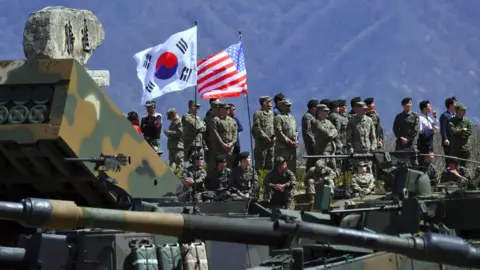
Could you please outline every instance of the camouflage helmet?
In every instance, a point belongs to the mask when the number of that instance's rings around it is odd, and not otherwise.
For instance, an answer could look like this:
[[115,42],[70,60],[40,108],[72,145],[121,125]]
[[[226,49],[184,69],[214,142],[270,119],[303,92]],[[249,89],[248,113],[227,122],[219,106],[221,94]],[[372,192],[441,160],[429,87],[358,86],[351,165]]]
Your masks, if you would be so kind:
[[176,113],[176,112],[175,108],[169,108],[167,111],[167,118],[169,119],[175,115]]
[[462,110],[466,110],[467,108],[464,104],[460,103],[457,103],[455,106],[455,110],[457,111]]

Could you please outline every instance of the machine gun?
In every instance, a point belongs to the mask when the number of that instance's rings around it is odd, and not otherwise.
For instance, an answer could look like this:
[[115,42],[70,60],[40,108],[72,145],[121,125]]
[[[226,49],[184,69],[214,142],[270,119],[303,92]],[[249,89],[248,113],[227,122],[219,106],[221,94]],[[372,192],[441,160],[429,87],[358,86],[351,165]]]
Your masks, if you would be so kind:
[[[74,202],[67,201],[27,198],[20,203],[0,202],[0,219],[15,221],[27,227],[58,229],[93,228],[114,229],[158,234],[177,237],[181,240],[195,239],[217,241],[255,245],[266,245],[276,248],[290,247],[292,238],[316,239],[325,242],[341,243],[355,247],[370,247],[376,250],[398,253],[424,261],[476,268],[480,267],[480,252],[474,247],[464,242],[461,238],[445,236],[436,234],[427,234],[423,237],[407,238],[378,234],[323,225],[278,221],[273,222],[262,220],[236,219],[223,217],[170,213],[125,211],[84,207],[77,206]],[[12,250],[11,262],[18,262],[23,254],[21,250]]]
[[[86,162],[95,163],[94,171],[109,171],[120,172],[121,168],[127,165],[127,164],[131,164],[131,157],[123,154],[113,155],[106,155],[102,154],[98,157],[82,158],[65,158],[64,161]],[[99,167],[103,167],[102,169]]]

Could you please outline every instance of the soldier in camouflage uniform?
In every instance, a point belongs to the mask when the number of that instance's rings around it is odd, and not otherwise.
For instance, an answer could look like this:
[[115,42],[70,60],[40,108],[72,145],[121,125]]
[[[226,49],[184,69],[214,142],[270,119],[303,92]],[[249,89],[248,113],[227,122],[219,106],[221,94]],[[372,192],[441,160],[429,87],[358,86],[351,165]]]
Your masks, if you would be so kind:
[[191,160],[193,154],[197,152],[201,152],[204,145],[203,138],[202,136],[206,129],[205,124],[200,118],[197,114],[201,104],[196,103],[192,100],[188,101],[189,111],[182,116],[183,135],[184,147],[185,154],[184,157],[185,160]]
[[[316,117],[318,101],[316,100],[310,100],[307,105],[308,110],[307,111],[302,118],[302,136],[306,153],[309,155],[315,155],[315,137],[312,128],[316,120]],[[306,170],[307,170],[315,165],[315,159],[309,158],[311,159],[307,159]]]
[[296,183],[296,178],[294,173],[287,168],[287,160],[281,157],[276,157],[275,160],[273,169],[269,172],[267,174],[264,179],[264,192],[263,196],[265,201],[269,201],[273,206],[280,207],[287,209],[289,208],[294,195],[293,193]]
[[334,184],[334,180],[336,176],[336,172],[330,168],[324,165],[326,164],[320,160],[316,162],[315,166],[309,169],[305,175],[304,179],[304,184],[307,196],[308,196],[310,205],[312,207],[315,200],[315,196],[316,192],[315,187],[318,184],[325,183],[331,187],[333,192]]
[[258,176],[253,167],[250,165],[251,161],[249,152],[242,152],[238,154],[237,159],[239,163],[237,167],[233,168],[231,173],[230,180],[230,186],[232,189],[234,199],[249,198],[258,198]]
[[[377,144],[374,124],[370,117],[366,116],[365,114],[367,107],[364,102],[357,102],[354,108],[355,113],[350,120],[347,126],[347,139],[346,146],[348,153],[367,153],[371,151],[375,151],[377,148]],[[355,161],[351,163],[356,163]],[[352,164],[355,166],[357,164]]]
[[193,155],[193,163],[187,162],[185,165],[182,174],[181,179],[183,182],[184,187],[183,188],[183,193],[179,197],[179,201],[187,201],[191,199],[191,195],[193,191],[193,186],[195,182],[195,192],[194,196],[197,201],[201,201],[202,194],[205,190],[204,186],[204,182],[207,176],[206,170],[202,167],[202,163],[203,159],[201,153],[197,153]]
[[[339,108],[338,106],[339,111],[338,111],[340,115],[348,119],[347,116],[347,101],[343,99],[336,100],[338,101]],[[344,145],[345,147],[345,144]]]
[[[338,135],[337,129],[335,127],[327,118],[330,110],[327,106],[323,104],[319,104],[317,107],[317,118],[312,129],[315,135],[316,146],[315,147],[315,154],[320,155],[332,155],[336,153],[335,146],[335,142]],[[334,158],[329,158],[327,159],[321,159],[317,161],[329,167],[336,172],[336,164]]]
[[356,104],[359,102],[361,102],[361,97],[355,97],[350,100],[351,110],[349,113],[346,113],[346,116],[349,121],[355,114],[355,109],[354,109]]
[[236,121],[232,117],[228,116],[228,108],[230,108],[229,104],[221,103],[220,106],[220,117],[213,117],[213,136],[215,136],[215,141],[213,144],[213,149],[214,153],[226,155],[228,162],[228,167],[231,168],[234,161],[232,155],[234,150],[234,146],[238,138],[238,134]]
[[184,151],[184,145],[182,135],[183,137],[183,129],[182,122],[175,109],[170,107],[167,112],[167,118],[170,122],[170,125],[168,129],[163,132],[167,138],[167,145],[169,153],[169,165],[174,169],[183,165]]
[[376,106],[374,102],[374,98],[373,97],[369,97],[364,100],[364,102],[367,106],[368,108],[366,114],[368,116],[372,119],[373,123],[374,123],[377,140],[378,148],[382,148],[383,147],[384,133],[383,128],[381,124],[381,120],[380,117],[376,111]]
[[442,183],[451,182],[455,182],[461,185],[466,185],[469,181],[468,177],[466,177],[464,172],[462,172],[462,169],[460,165],[460,162],[456,160],[449,160],[449,164],[447,168],[445,169],[440,178],[440,182]]
[[276,140],[275,147],[275,157],[281,157],[286,160],[288,165],[288,169],[294,173],[296,173],[296,150],[298,146],[298,131],[296,121],[294,117],[290,114],[291,110],[291,102],[286,99],[280,102],[280,109],[282,110],[280,115],[275,116],[274,121],[274,128]]
[[346,144],[346,130],[348,122],[348,119],[340,114],[339,111],[339,102],[337,101],[331,101],[330,104],[330,113],[328,117],[328,119],[333,125],[336,128],[338,135],[335,142],[336,148],[336,153],[340,153],[338,154],[344,153],[344,148]]
[[216,137],[213,131],[213,121],[214,117],[220,117],[220,106],[221,102],[217,99],[211,99],[210,102],[211,109],[207,113],[204,119],[204,122],[206,126],[206,130],[203,135],[204,136],[204,140],[206,144],[205,151],[205,158],[207,165],[207,169],[215,168],[216,166],[214,150],[213,149],[216,142]]
[[438,174],[437,169],[433,162],[434,158],[434,153],[430,152],[429,154],[424,157],[424,161],[422,164],[421,171],[425,173],[429,177],[431,185],[431,186],[435,186],[438,182]]
[[[205,180],[204,185],[207,191],[202,198],[205,200],[213,200],[222,201],[226,199],[231,198],[230,189],[230,184],[231,170],[227,166],[227,156],[222,154],[218,154],[215,156],[217,165],[216,168],[210,169],[208,170],[207,177]],[[212,192],[215,196],[210,196]]]
[[374,191],[375,187],[375,178],[372,173],[371,173],[367,162],[361,160],[358,164],[357,171],[353,175],[351,181],[351,186],[353,193],[354,197],[364,197],[368,195]]
[[273,123],[274,123],[274,114],[272,110],[272,99],[267,96],[262,96],[259,100],[260,106],[261,104],[261,109],[255,112],[253,117],[252,134],[255,141],[254,157],[255,161],[255,168],[258,172],[260,170],[271,170],[273,167],[274,143],[275,139]]
[[396,150],[416,150],[416,141],[419,130],[419,115],[415,112],[411,111],[412,103],[412,99],[408,97],[403,99],[402,99],[401,103],[403,107],[403,111],[396,116],[393,125],[393,131],[395,135],[396,139]]
[[[455,114],[450,121],[448,125],[449,135],[451,136],[450,147],[450,154],[453,156],[464,159],[470,159],[470,152],[472,148],[471,141],[472,131],[472,122],[465,116],[467,107],[461,103],[457,103],[455,106],[456,113]],[[466,161],[460,161],[460,165],[464,167],[466,166]]]

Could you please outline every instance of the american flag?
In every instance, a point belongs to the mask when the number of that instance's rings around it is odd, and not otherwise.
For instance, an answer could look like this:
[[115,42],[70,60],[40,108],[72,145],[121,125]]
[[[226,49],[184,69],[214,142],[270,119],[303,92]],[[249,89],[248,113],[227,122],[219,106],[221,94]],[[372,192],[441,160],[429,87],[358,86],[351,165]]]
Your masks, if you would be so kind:
[[246,69],[242,43],[239,42],[216,54],[211,56],[198,62],[197,89],[202,98],[221,98],[236,97],[243,93],[244,94],[248,93],[246,81],[247,79],[247,73]]

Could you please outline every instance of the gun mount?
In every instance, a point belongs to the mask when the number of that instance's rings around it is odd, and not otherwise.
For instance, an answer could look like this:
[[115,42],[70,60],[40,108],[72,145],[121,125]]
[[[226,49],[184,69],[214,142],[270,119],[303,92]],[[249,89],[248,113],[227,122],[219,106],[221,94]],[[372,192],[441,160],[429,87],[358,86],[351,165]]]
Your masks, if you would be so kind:
[[480,251],[465,242],[462,238],[430,233],[425,233],[423,237],[401,237],[335,227],[324,225],[307,223],[303,222],[299,223],[284,223],[277,220],[273,226],[274,230],[290,236],[312,239],[328,243],[348,245],[401,254],[419,260],[465,267],[476,268],[480,267]]

